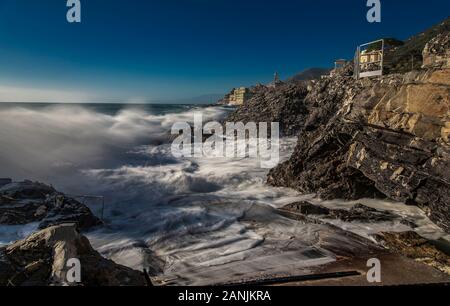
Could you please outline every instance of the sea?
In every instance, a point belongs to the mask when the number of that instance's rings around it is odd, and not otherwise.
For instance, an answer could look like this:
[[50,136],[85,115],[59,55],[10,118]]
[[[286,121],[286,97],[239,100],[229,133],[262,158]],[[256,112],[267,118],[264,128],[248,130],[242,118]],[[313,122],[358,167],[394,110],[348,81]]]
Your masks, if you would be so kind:
[[[44,182],[67,194],[83,197],[83,201],[98,216],[103,218],[106,225],[84,233],[98,252],[120,264],[139,270],[147,269],[157,283],[173,285],[205,285],[230,282],[263,275],[288,275],[297,269],[317,266],[336,261],[336,256],[317,248],[317,232],[323,230],[323,225],[304,223],[286,218],[277,213],[277,208],[294,202],[307,200],[330,207],[348,209],[357,202],[339,201],[322,201],[314,195],[300,193],[292,189],[271,187],[266,184],[268,169],[260,168],[258,160],[247,158],[176,158],[171,153],[170,130],[175,122],[192,122],[196,113],[202,113],[204,121],[223,121],[234,108],[223,106],[192,105],[13,103],[0,103],[0,177],[8,177],[18,181],[26,179]],[[375,208],[392,211],[415,221],[419,226],[414,230],[431,239],[450,241],[450,237],[433,224],[419,208],[385,200],[364,199],[358,202]],[[412,229],[395,221],[375,224],[334,222],[334,225],[370,239],[372,234],[382,231],[403,231]],[[17,226],[0,226],[0,246],[23,238],[37,229],[37,223]],[[281,163],[289,158],[297,143],[297,138],[282,138],[280,147]]]

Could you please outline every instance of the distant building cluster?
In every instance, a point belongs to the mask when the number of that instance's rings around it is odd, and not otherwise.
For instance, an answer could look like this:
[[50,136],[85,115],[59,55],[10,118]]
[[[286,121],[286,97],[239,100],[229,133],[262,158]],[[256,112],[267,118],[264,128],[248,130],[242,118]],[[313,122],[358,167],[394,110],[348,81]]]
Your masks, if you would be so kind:
[[229,98],[229,104],[232,105],[241,105],[243,104],[252,97],[252,93],[251,95],[249,88],[244,87],[240,87],[235,89],[234,90],[231,94]]
[[[243,105],[247,101],[253,97],[253,93],[251,89],[246,87],[240,87],[232,90],[231,93],[226,96],[225,99],[220,102],[220,103],[235,106]],[[278,73],[276,73],[275,72],[273,81],[267,85],[260,85],[269,88],[274,88],[284,83],[281,81]]]

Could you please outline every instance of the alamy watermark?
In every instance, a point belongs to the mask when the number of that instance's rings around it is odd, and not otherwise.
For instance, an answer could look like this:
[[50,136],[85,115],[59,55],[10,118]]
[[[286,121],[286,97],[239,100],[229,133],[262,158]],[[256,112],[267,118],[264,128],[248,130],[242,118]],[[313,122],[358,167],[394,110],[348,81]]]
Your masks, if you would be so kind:
[[173,125],[172,130],[172,135],[179,135],[172,143],[171,149],[173,156],[179,158],[184,157],[205,158],[227,158],[231,159],[240,158],[251,158],[259,161],[261,168],[269,169],[274,167],[280,162],[280,153],[279,122],[270,123],[270,130],[267,122],[258,123],[252,122],[245,124],[241,122],[235,123],[228,122],[223,124],[216,122],[209,122],[203,125],[203,118],[201,112],[194,115],[194,122],[193,126],[187,122],[178,122]]
[[81,282],[81,263],[79,259],[77,258],[72,258],[67,261],[66,266],[68,269],[66,273],[66,279],[67,283],[72,284],[82,283]]
[[381,277],[381,262],[379,259],[375,258],[370,258],[367,263],[367,267],[370,268],[366,275],[368,283],[380,283],[382,282]]
[[[68,23],[81,23],[81,0],[67,0],[67,4],[66,4],[69,9],[66,16]],[[366,18],[369,23],[381,23],[381,0],[367,0],[366,6],[370,8],[367,13]]]
[[66,6],[69,7],[69,10],[67,11],[66,18],[69,23],[81,23],[81,4],[80,0],[67,0],[67,2]]
[[[66,4],[69,9],[66,16],[68,23],[81,23],[81,0],[67,0],[67,4]],[[366,18],[369,23],[381,23],[381,0],[367,0],[366,6],[370,8],[367,13]]]
[[371,23],[380,23],[381,21],[381,1],[379,0],[367,0],[367,7],[370,7],[369,11],[367,13],[366,17],[368,22]]

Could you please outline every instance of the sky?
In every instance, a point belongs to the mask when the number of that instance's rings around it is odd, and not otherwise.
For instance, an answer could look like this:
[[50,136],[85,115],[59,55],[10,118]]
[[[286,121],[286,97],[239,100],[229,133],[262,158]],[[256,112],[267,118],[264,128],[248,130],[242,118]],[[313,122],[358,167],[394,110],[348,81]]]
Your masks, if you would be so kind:
[[284,79],[310,67],[331,67],[336,58],[351,58],[357,45],[382,37],[405,39],[441,21],[450,15],[450,0],[382,0],[382,23],[367,23],[367,0],[178,0],[81,0],[81,23],[68,23],[66,19],[66,0],[0,0],[0,102],[113,102],[150,103],[174,101],[212,94],[223,94],[235,87],[270,82],[276,70]]

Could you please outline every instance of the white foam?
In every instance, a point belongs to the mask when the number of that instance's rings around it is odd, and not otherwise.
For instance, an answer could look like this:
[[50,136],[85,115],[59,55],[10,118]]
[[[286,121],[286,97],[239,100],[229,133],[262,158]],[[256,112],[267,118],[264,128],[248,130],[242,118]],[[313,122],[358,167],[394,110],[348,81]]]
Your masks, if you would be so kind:
[[[119,263],[139,270],[156,263],[161,270],[160,277],[176,284],[205,284],[265,273],[285,274],[298,269],[334,261],[333,255],[325,254],[315,259],[305,255],[317,243],[316,234],[323,226],[305,224],[284,218],[275,213],[273,208],[306,199],[334,207],[348,207],[351,203],[343,201],[322,202],[309,195],[302,195],[292,189],[268,187],[265,183],[268,170],[258,167],[258,160],[214,158],[196,158],[176,159],[170,154],[170,144],[160,144],[175,121],[193,121],[193,109],[177,114],[157,115],[134,109],[126,109],[115,115],[99,114],[79,107],[58,107],[43,110],[11,109],[0,113],[0,152],[4,158],[0,166],[30,178],[52,183],[59,189],[70,194],[87,194],[106,196],[106,226],[87,235],[93,246],[104,255]],[[368,200],[364,204],[395,211],[413,218],[420,224],[418,231],[429,237],[443,237],[442,232],[430,222],[420,210],[393,202]],[[335,221],[337,225],[367,237],[372,233],[385,229],[405,230],[397,224],[346,224]],[[36,224],[26,227],[0,227],[0,241],[6,243],[19,239],[36,228]],[[286,160],[295,147],[296,139],[282,139],[281,144],[281,160]],[[220,120],[226,112],[223,108],[202,108],[206,120]]]
[[442,239],[450,242],[450,236],[436,225],[426,216],[425,212],[418,207],[390,200],[368,199],[362,199],[355,201],[334,200],[330,201],[323,201],[313,198],[311,202],[322,205],[329,208],[340,209],[349,209],[354,205],[359,203],[378,210],[391,212],[413,222],[418,227],[412,228],[404,224],[397,220],[386,222],[371,223],[361,222],[345,222],[338,220],[326,220],[326,221],[344,229],[355,233],[359,235],[373,240],[372,234],[383,232],[395,232],[414,231],[426,238],[433,240],[437,240]]

